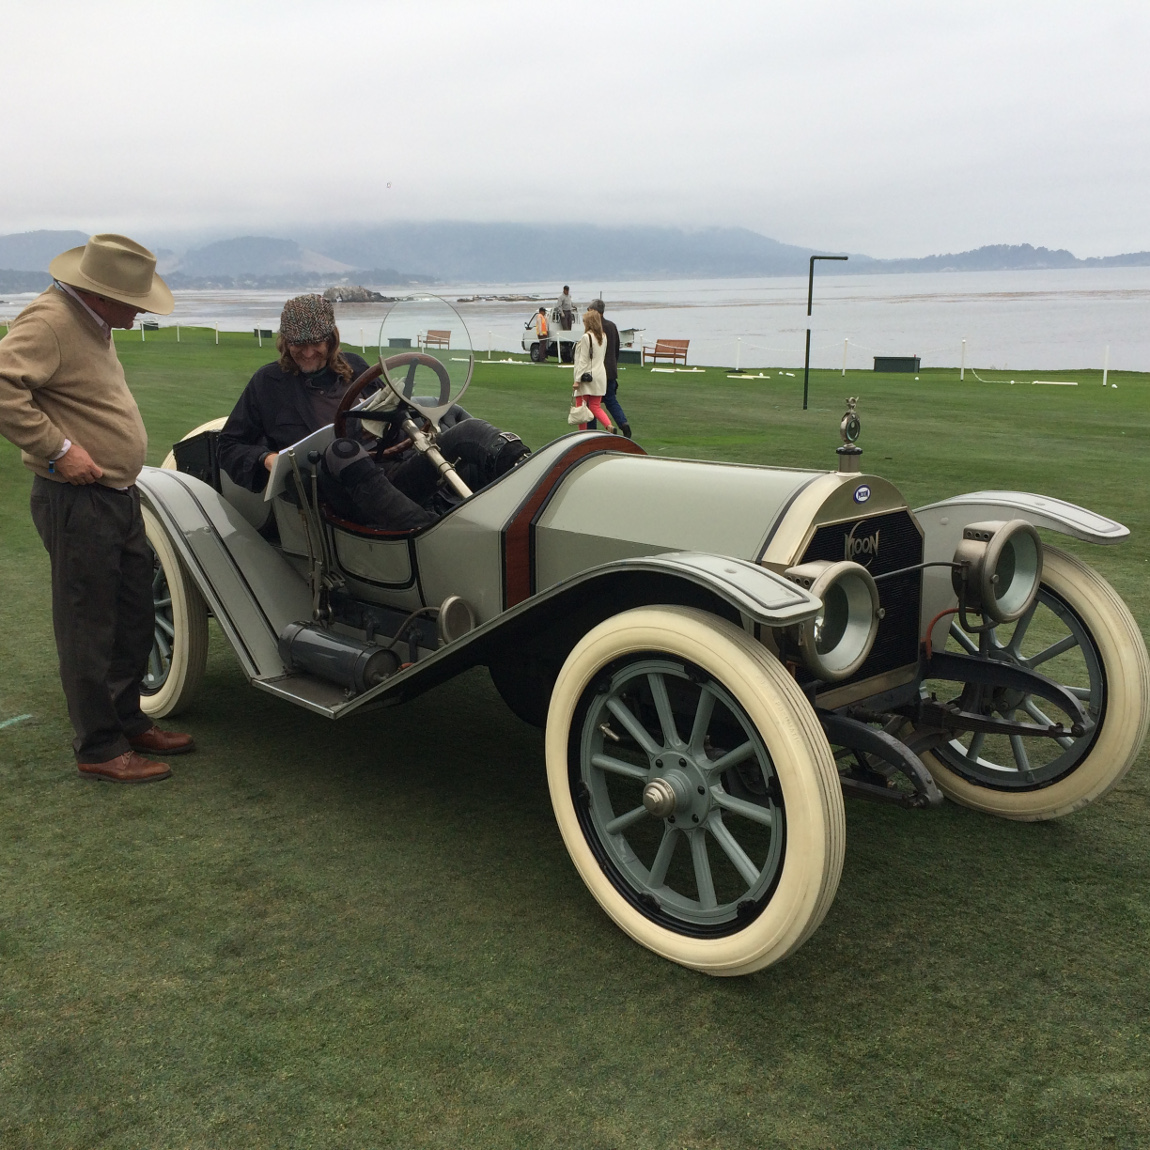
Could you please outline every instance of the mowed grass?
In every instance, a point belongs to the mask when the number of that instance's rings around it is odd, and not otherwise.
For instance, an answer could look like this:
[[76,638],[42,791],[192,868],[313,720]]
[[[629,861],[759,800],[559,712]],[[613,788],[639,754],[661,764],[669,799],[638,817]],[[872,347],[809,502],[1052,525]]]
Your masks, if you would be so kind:
[[[205,689],[180,722],[200,743],[167,783],[141,788],[104,787],[76,777],[52,640],[46,557],[28,519],[29,476],[7,443],[0,445],[0,717],[33,716],[0,730],[0,1147],[128,1147],[1134,1147],[1150,1143],[1150,979],[1150,869],[1147,753],[1108,799],[1062,822],[1024,826],[949,806],[923,814],[847,801],[848,851],[840,893],[820,931],[792,959],[750,978],[718,981],[677,968],[633,944],[599,911],[569,863],[553,820],[544,775],[542,735],[508,713],[481,670],[405,706],[332,724],[251,689],[215,628]],[[1097,372],[1064,373],[1078,388],[978,382],[944,370],[905,376],[812,372],[810,410],[801,411],[801,372],[754,381],[626,368],[619,393],[638,439],[653,453],[832,468],[844,396],[859,394],[865,467],[897,482],[914,505],[970,489],[1019,487],[1073,500],[1129,524],[1133,537],[1116,549],[1057,542],[1086,557],[1116,585],[1145,629],[1150,617],[1150,508],[1144,476],[1150,438],[1150,377],[1115,372],[1104,392]],[[253,369],[272,356],[248,337],[164,329],[158,336],[118,335],[117,344],[150,431],[152,463],[192,426],[228,411]],[[465,405],[538,445],[566,431],[569,369],[479,363]]]

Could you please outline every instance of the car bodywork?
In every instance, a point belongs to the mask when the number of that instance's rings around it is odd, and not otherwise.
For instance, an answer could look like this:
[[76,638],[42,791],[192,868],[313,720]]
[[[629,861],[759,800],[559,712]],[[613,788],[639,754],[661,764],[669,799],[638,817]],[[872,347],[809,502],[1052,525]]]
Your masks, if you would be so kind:
[[[1085,566],[1048,548],[1014,639],[990,620],[971,624],[955,558],[974,524],[990,538],[1019,521],[1097,544],[1117,544],[1129,533],[1118,523],[1062,501],[1018,492],[978,491],[912,510],[894,484],[858,470],[858,448],[840,449],[838,470],[773,468],[655,457],[617,436],[582,431],[555,440],[422,531],[396,533],[362,527],[334,517],[307,494],[317,459],[295,458],[296,490],[267,500],[175,470],[146,468],[139,479],[162,587],[184,612],[147,688],[157,717],[185,705],[194,689],[201,617],[210,608],[255,687],[329,718],[402,702],[470,667],[484,665],[516,714],[547,729],[547,770],[560,830],[581,876],[608,914],[636,940],[674,961],[715,974],[742,974],[786,957],[817,927],[831,902],[843,862],[843,792],[914,807],[936,806],[944,796],[1014,819],[1058,817],[1100,796],[1123,776],[1142,742],[1150,709],[1150,672],[1140,634],[1115,594]],[[816,591],[829,571],[839,578],[846,642],[859,610],[868,634],[841,675],[823,653],[831,611]],[[1038,668],[1077,657],[1062,679]],[[1043,644],[1032,658],[1022,651],[1027,630]],[[863,582],[880,605],[870,619]]]

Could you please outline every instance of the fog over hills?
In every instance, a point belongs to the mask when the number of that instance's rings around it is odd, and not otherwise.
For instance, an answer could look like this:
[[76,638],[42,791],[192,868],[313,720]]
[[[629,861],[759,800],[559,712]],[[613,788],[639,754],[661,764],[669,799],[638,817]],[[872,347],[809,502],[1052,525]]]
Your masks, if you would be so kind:
[[[220,240],[179,253],[156,247],[160,271],[174,288],[215,287],[307,287],[339,283],[378,285],[448,281],[488,283],[602,279],[723,278],[806,275],[810,254],[846,254],[782,243],[743,228],[610,227],[575,224],[551,226],[443,221],[356,227],[299,229],[293,237],[245,236]],[[836,274],[1011,270],[1150,265],[1150,251],[1080,259],[1068,251],[1023,245],[988,245],[972,251],[906,259],[880,260],[856,253],[835,268]],[[83,244],[88,237],[81,231],[40,231],[0,236],[0,291],[35,291],[48,284],[47,265],[61,251]]]

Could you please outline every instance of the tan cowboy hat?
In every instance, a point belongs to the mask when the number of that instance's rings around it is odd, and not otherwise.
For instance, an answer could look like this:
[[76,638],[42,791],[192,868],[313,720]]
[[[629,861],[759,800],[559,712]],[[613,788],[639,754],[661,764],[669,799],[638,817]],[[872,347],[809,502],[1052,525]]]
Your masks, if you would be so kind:
[[57,256],[50,264],[49,273],[58,281],[135,307],[140,310],[162,315],[170,314],[175,306],[172,293],[162,279],[155,273],[156,257],[151,251],[125,236],[113,234],[93,235],[85,246],[71,249]]

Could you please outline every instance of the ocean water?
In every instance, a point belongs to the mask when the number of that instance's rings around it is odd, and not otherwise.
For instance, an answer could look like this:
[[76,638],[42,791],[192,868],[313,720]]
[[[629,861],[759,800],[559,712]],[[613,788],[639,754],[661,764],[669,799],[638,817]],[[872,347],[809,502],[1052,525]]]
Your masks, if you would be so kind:
[[[845,349],[848,368],[871,368],[874,355],[920,355],[924,366],[959,366],[965,350],[965,364],[976,369],[1068,370],[1102,367],[1107,346],[1110,369],[1150,371],[1150,268],[1077,269],[1013,272],[970,272],[847,276],[830,274],[816,267],[812,317],[812,366],[841,368]],[[609,315],[621,329],[640,328],[638,339],[687,338],[691,363],[749,367],[802,367],[805,346],[807,277],[755,279],[626,281],[571,284],[578,306],[601,294]],[[453,304],[477,352],[519,350],[525,323],[541,303],[554,302],[560,284],[438,284],[433,291]],[[212,325],[231,331],[276,327],[285,291],[176,291],[177,310],[161,324]],[[386,304],[339,304],[336,315],[344,340],[376,349]],[[8,296],[0,307],[0,320],[15,313],[28,297]],[[517,302],[457,300],[474,296],[519,295],[532,298]],[[407,286],[371,285],[389,296],[410,293]]]

